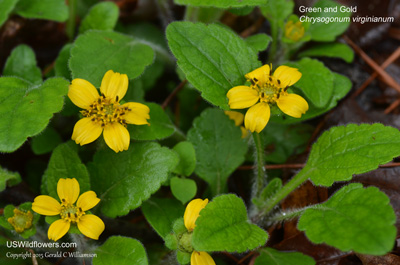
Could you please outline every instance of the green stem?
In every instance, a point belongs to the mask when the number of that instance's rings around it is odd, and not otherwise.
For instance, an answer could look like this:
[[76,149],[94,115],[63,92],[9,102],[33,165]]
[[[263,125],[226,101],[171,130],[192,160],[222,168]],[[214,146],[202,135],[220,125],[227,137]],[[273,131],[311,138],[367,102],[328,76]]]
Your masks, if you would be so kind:
[[310,207],[306,207],[298,209],[293,209],[289,211],[287,211],[281,212],[272,216],[268,218],[268,221],[272,223],[288,220],[301,216],[304,212],[305,210],[309,208]]
[[256,178],[255,197],[259,197],[266,183],[265,182],[266,176],[264,164],[264,151],[263,147],[259,133],[255,132],[253,134],[253,138],[255,146],[256,152],[257,175]]
[[272,197],[264,204],[268,206],[260,212],[261,217],[266,215],[282,200],[294,190],[297,188],[304,182],[308,179],[308,176],[311,171],[304,171],[304,169],[303,169],[286,184]]
[[278,38],[279,28],[277,24],[277,23],[272,22],[271,25],[271,29],[272,41],[270,50],[269,55],[269,59],[268,57],[269,62],[271,62],[275,63],[277,50]]
[[69,0],[69,16],[68,20],[66,24],[66,32],[68,36],[70,41],[72,42],[75,36],[75,26],[76,16],[77,4],[77,0]]
[[184,21],[197,21],[197,17],[198,9],[199,9],[198,7],[190,6],[186,6],[184,17]]

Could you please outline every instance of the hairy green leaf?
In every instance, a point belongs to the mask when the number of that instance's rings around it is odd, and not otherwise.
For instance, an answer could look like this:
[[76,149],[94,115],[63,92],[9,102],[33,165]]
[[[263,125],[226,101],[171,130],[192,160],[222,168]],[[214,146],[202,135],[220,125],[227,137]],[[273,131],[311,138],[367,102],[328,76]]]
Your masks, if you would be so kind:
[[57,184],[60,178],[75,178],[79,182],[80,190],[80,194],[86,191],[90,190],[90,181],[88,171],[85,165],[81,161],[77,153],[77,146],[71,140],[70,142],[64,143],[55,148],[52,154],[46,171],[44,176],[47,192],[51,197],[58,198],[57,189]]
[[302,57],[327,57],[340,58],[347,62],[347,63],[351,63],[353,61],[354,57],[354,53],[352,49],[347,45],[343,43],[326,43],[324,44],[320,44],[313,46],[309,49],[306,50],[302,52],[297,56]]
[[357,125],[355,124],[350,124],[346,126],[341,126],[335,127],[323,133],[313,146],[308,160],[306,165],[302,171],[307,172],[315,185],[332,186],[333,182],[350,180],[354,174],[361,174],[376,169],[379,165],[384,164],[390,161],[395,157],[400,156],[400,133],[398,129],[377,123],[372,125],[366,124]]
[[19,0],[15,10],[17,14],[27,18],[33,18],[51,20],[62,22],[66,21],[68,17],[68,7],[64,0]]
[[260,256],[256,258],[254,265],[266,265],[264,264],[273,265],[287,265],[291,264],[302,265],[315,265],[316,263],[313,258],[310,257],[299,252],[283,252],[270,248],[264,248],[259,251],[260,252]]
[[144,247],[138,240],[131,238],[119,236],[112,236],[101,246],[97,248],[95,252],[98,255],[93,258],[93,265],[131,265],[133,264],[138,265],[148,265],[148,261],[146,252]]
[[195,181],[191,179],[185,179],[177,177],[173,177],[170,181],[170,185],[171,191],[175,198],[177,198],[183,204],[184,204],[190,200],[196,195],[197,191],[197,186]]
[[37,155],[45,154],[50,152],[59,145],[62,141],[61,136],[51,127],[47,127],[42,133],[32,138],[31,145],[32,151]]
[[164,239],[172,230],[172,225],[175,220],[183,216],[185,208],[180,202],[174,199],[166,198],[151,198],[143,203],[141,208],[144,215],[146,219],[158,234]]
[[217,0],[219,1],[211,0],[174,0],[176,4],[184,5],[197,6],[207,6],[223,8],[235,7],[252,6],[264,5],[266,2],[266,0],[239,0],[241,1],[235,0]]
[[[344,12],[340,11],[341,5],[331,0],[320,0],[313,6],[316,8],[320,8],[320,12],[310,12],[305,15],[311,19],[316,19],[314,22],[310,20],[310,25],[308,31],[309,34],[311,34],[311,39],[315,41],[334,41],[336,37],[342,34],[347,29],[350,24],[351,18],[351,12]],[[326,12],[325,8],[337,8],[337,12]],[[332,19],[339,19],[339,21],[330,21]],[[329,21],[329,23],[324,22]]]
[[104,31],[92,30],[80,35],[76,40],[71,50],[71,57],[69,63],[73,78],[81,78],[90,82],[96,87],[100,87],[101,81],[105,73],[109,70],[120,73],[127,74],[129,79],[133,79],[140,75],[148,65],[152,63],[154,58],[154,51],[147,45],[143,44],[129,36],[110,31]]
[[55,62],[54,68],[55,70],[55,75],[57,76],[66,78],[67,80],[71,80],[71,74],[70,70],[68,66],[68,62],[70,57],[70,52],[72,45],[73,44],[66,44],[61,50]]
[[40,84],[42,81],[42,76],[40,68],[38,68],[34,51],[28,46],[22,44],[13,49],[12,53],[8,58],[4,67],[3,74],[5,76],[14,76],[19,77],[34,84]]
[[0,151],[5,152],[11,152],[16,150],[25,142],[28,137],[33,136],[44,130],[54,113],[58,112],[62,109],[64,96],[67,92],[69,83],[65,79],[59,78],[55,78],[47,79],[43,84],[34,86],[21,79],[12,77],[0,77],[0,102],[2,107],[0,109],[0,134]]
[[306,97],[314,106],[318,108],[322,108],[326,106],[331,100],[332,94],[334,87],[334,78],[333,73],[320,62],[317,60],[308,58],[304,58],[298,62],[292,63],[287,64],[289,65],[298,68],[302,75],[300,79],[294,86],[299,87]]
[[201,211],[196,223],[196,227],[193,232],[192,243],[193,247],[199,251],[216,251],[239,252],[243,252],[254,249],[265,244],[268,238],[268,234],[263,230],[257,226],[249,222],[245,205],[241,199],[235,195],[230,194],[228,195],[222,195],[215,198]]
[[390,200],[385,194],[375,187],[363,188],[362,184],[354,183],[344,187],[337,192],[326,202],[306,210],[299,220],[298,227],[301,231],[305,231],[307,237],[314,243],[325,243],[346,252],[351,250],[359,253],[375,255],[384,255],[392,249],[396,238],[396,226],[395,228],[396,217],[394,211],[390,205]]
[[8,16],[12,11],[19,0],[0,0],[0,27],[2,26],[4,22],[8,19]]
[[189,141],[193,143],[196,153],[197,162],[196,166],[195,173],[209,184],[213,194],[218,194],[225,191],[227,179],[234,170],[243,163],[245,155],[247,151],[247,144],[241,138],[241,131],[239,127],[235,126],[234,121],[230,120],[228,116],[222,111],[217,109],[206,109],[200,116],[193,121],[193,126],[189,131],[187,136]]
[[143,103],[150,108],[150,118],[148,121],[151,125],[129,125],[128,128],[130,135],[131,139],[138,140],[150,140],[163,139],[168,137],[172,135],[175,131],[175,126],[171,122],[168,116],[161,107],[161,106],[155,103]]
[[263,15],[271,21],[271,23],[279,23],[279,21],[284,21],[289,15],[293,13],[294,5],[294,1],[292,0],[269,0],[266,5],[262,7],[260,7],[260,9]]
[[154,142],[134,142],[129,148],[129,150],[117,154],[111,150],[102,150],[95,154],[94,159],[88,166],[92,181],[92,188],[102,200],[101,205],[101,210],[106,216],[113,217],[125,215],[130,211],[138,207],[154,193],[158,190],[163,182],[167,180],[168,174],[178,163],[178,157],[174,152],[165,147],[160,147],[160,145]]
[[167,35],[168,43],[172,52],[178,60],[178,65],[185,74],[188,81],[197,89],[201,91],[203,98],[215,105],[227,110],[229,109],[226,94],[228,90],[235,86],[242,85],[246,82],[244,75],[260,66],[256,52],[247,45],[242,39],[229,29],[216,24],[206,25],[201,23],[181,22],[173,22],[167,26]]
[[93,29],[102,30],[112,30],[115,26],[117,22],[119,15],[119,8],[115,3],[111,2],[100,2],[91,8],[88,13],[82,21],[79,30],[81,34],[89,30]]
[[254,35],[253,35],[245,39],[246,44],[256,51],[256,52],[260,52],[265,50],[269,47],[268,46],[272,40],[272,38],[266,34],[262,33]]

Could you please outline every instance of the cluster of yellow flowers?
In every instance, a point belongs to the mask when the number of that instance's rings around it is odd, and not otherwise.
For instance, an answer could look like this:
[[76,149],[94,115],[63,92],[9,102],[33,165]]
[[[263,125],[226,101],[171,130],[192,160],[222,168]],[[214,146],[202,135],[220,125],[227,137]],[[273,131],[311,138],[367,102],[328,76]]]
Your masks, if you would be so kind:
[[298,118],[307,111],[309,107],[307,101],[297,94],[290,94],[287,92],[288,88],[297,82],[302,76],[298,69],[287,66],[279,66],[271,76],[271,66],[265,65],[245,75],[245,78],[251,83],[250,86],[238,86],[234,87],[228,91],[227,96],[229,100],[229,105],[231,109],[240,109],[249,108],[245,115],[244,120],[245,128],[252,132],[256,131],[258,133],[264,129],[270,118],[270,106],[277,105],[281,111],[290,116]]

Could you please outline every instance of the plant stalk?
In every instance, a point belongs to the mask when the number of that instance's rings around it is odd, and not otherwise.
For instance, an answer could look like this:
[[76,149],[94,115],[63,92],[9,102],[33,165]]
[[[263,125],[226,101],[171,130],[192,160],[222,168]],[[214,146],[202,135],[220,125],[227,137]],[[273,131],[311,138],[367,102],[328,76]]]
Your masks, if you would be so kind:
[[264,164],[264,151],[260,136],[260,134],[256,132],[253,133],[253,137],[256,153],[256,175],[255,192],[254,197],[258,197],[260,196],[263,189],[266,184],[266,174]]
[[71,43],[74,39],[75,35],[75,29],[77,4],[77,0],[70,0],[68,1],[69,13],[69,17],[66,24],[66,31],[67,35],[69,38],[69,39]]

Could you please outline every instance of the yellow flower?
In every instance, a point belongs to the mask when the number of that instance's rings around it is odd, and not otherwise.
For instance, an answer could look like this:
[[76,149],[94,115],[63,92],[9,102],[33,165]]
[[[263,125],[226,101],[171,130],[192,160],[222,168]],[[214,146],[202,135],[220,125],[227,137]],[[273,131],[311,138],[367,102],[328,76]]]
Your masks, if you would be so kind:
[[46,195],[41,195],[36,197],[32,205],[32,210],[42,215],[51,216],[60,215],[61,219],[54,222],[50,225],[48,232],[48,239],[56,241],[65,235],[69,231],[71,223],[76,224],[81,233],[90,238],[97,240],[105,228],[103,221],[98,217],[92,214],[86,214],[85,212],[97,205],[100,200],[94,191],[88,191],[80,195],[80,187],[78,181],[74,178],[68,178],[66,179],[59,179],[57,186],[57,190],[58,196],[61,200],[61,204],[55,199]]
[[[201,199],[193,199],[187,206],[184,215],[184,223],[187,230],[191,233],[194,229],[196,225],[195,224],[196,221],[199,216],[200,212],[208,203],[208,199],[203,200]],[[215,265],[215,263],[211,256],[206,252],[200,251],[193,251],[191,255],[191,265]]]
[[191,257],[191,265],[215,265],[215,261],[213,259],[207,252],[203,252],[193,251]]
[[232,120],[234,121],[236,126],[239,126],[242,132],[242,134],[241,138],[246,138],[246,137],[248,134],[248,130],[243,126],[242,125],[244,121],[244,116],[242,113],[235,111],[225,111],[224,113]]
[[302,22],[298,21],[294,23],[294,21],[290,20],[285,24],[285,36],[286,38],[296,42],[297,41],[298,41],[304,36],[305,30],[304,25],[303,27]]
[[28,229],[32,226],[33,217],[32,212],[28,210],[27,212],[22,211],[16,208],[14,208],[13,213],[14,211],[14,216],[7,219],[7,220],[14,228],[16,232],[21,233]]
[[279,66],[271,76],[271,69],[269,65],[265,65],[245,75],[246,79],[251,82],[251,86],[238,86],[234,87],[228,91],[227,96],[229,100],[230,109],[238,109],[249,108],[245,116],[245,127],[252,132],[260,132],[264,129],[270,118],[270,105],[276,104],[282,112],[292,117],[299,118],[308,110],[308,104],[305,99],[298,95],[287,93],[288,87],[296,83],[301,78],[302,74],[295,68],[284,66]]
[[115,73],[110,69],[103,77],[100,89],[101,96],[95,87],[89,82],[83,79],[74,79],[69,87],[68,96],[75,105],[83,109],[81,112],[84,117],[76,123],[73,131],[72,138],[77,144],[84,145],[95,141],[101,134],[104,130],[104,137],[105,141],[110,148],[116,152],[129,149],[130,137],[126,124],[133,124],[140,125],[149,124],[146,120],[150,118],[149,114],[150,110],[145,104],[130,102],[120,105],[120,100],[125,96],[128,86],[128,78],[126,74]]

